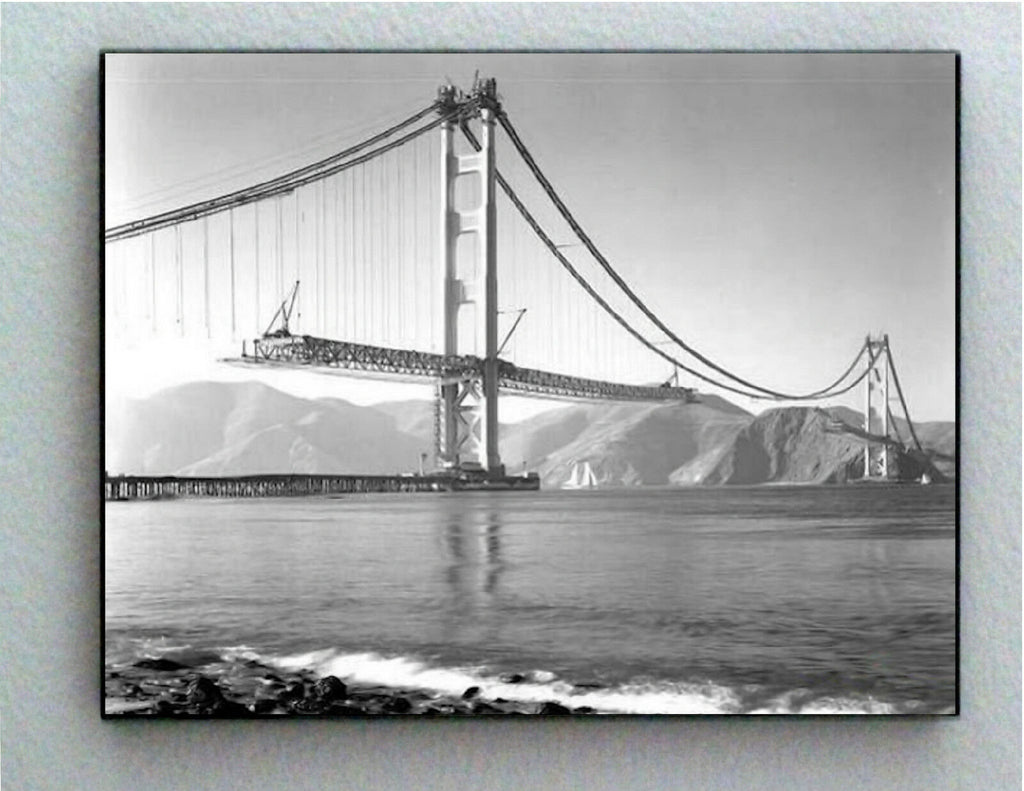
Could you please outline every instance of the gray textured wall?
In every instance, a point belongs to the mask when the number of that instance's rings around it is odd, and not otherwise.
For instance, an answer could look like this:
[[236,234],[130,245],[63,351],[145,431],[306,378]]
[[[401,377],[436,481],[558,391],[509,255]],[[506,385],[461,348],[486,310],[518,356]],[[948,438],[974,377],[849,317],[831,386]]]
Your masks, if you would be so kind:
[[[0,19],[2,252],[0,261],[0,520],[0,708],[4,789],[464,788],[922,789],[1004,789],[1020,787],[1020,573],[1021,23],[1018,5],[559,5],[473,6],[204,5],[4,5]],[[99,721],[99,560],[98,75],[99,48],[371,48],[414,48],[950,48],[962,51],[962,595],[962,717],[936,720],[832,719],[713,719],[557,722],[439,722],[107,723]]]

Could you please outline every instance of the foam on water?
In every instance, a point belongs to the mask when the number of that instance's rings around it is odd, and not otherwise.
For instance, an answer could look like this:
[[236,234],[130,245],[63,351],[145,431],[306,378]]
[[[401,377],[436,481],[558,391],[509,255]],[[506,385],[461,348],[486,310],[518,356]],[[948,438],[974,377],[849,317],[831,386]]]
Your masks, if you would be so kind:
[[745,712],[751,714],[809,714],[813,715],[826,714],[840,715],[857,714],[898,714],[914,708],[913,704],[900,707],[893,703],[878,700],[869,696],[822,696],[809,699],[805,695],[803,700],[798,700],[796,695],[791,692],[779,696],[764,706]]
[[479,687],[479,699],[488,700],[502,699],[530,703],[556,702],[571,708],[589,707],[599,712],[622,714],[730,714],[743,712],[742,701],[733,689],[712,683],[696,684],[663,681],[628,683],[605,689],[580,688],[548,671],[537,670],[524,674],[524,681],[509,683],[485,667],[437,667],[411,657],[399,656],[387,657],[374,653],[342,653],[333,649],[262,660],[284,670],[309,670],[320,676],[334,675],[350,683],[405,689],[420,689],[451,696],[460,696],[468,687]]
[[694,683],[660,680],[638,680],[595,690],[589,685],[578,686],[548,670],[538,669],[521,673],[522,680],[511,684],[498,672],[486,666],[438,666],[412,656],[386,656],[373,652],[348,653],[334,648],[280,656],[263,654],[249,645],[226,646],[210,650],[159,638],[138,640],[135,644],[135,658],[166,658],[189,662],[193,667],[221,662],[229,664],[254,662],[292,672],[307,671],[321,677],[332,675],[352,684],[404,690],[421,690],[445,696],[460,697],[469,687],[479,687],[478,698],[485,701],[501,699],[525,703],[556,702],[570,708],[588,707],[599,713],[647,715],[662,714],[883,714],[922,713],[918,702],[898,704],[856,694],[828,695],[801,688],[790,690],[765,700],[763,691],[752,685],[736,688],[710,682]]

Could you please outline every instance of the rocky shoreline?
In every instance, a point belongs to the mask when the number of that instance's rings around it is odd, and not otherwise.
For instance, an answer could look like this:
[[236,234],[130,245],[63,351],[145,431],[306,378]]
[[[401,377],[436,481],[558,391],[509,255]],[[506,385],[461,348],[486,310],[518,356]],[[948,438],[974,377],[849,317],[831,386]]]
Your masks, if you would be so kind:
[[[479,687],[468,687],[459,697],[418,689],[396,689],[387,687],[347,684],[335,676],[318,677],[307,671],[287,672],[252,661],[236,663],[220,672],[207,673],[168,659],[143,659],[131,665],[107,669],[105,675],[105,715],[121,717],[175,717],[242,718],[288,716],[377,716],[410,715],[441,716],[492,715],[582,715],[598,713],[588,707],[569,708],[555,701],[531,702],[500,699],[482,700]],[[523,675],[512,673],[502,677],[503,683],[514,684],[527,680]]]

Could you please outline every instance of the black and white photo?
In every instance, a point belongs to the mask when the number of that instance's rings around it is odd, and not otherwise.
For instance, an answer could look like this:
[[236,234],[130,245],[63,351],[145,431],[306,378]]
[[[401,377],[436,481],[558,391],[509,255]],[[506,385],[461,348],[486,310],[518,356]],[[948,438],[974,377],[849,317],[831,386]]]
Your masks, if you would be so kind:
[[957,714],[957,54],[949,52],[636,53],[107,53],[103,58],[103,565],[104,717],[816,714],[943,715]]

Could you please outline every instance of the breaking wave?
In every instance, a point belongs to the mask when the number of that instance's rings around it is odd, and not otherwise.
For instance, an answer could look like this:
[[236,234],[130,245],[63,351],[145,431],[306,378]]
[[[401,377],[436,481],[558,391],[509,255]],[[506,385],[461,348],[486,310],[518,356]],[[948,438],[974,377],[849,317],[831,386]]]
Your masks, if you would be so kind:
[[485,666],[439,666],[408,656],[383,656],[374,652],[344,653],[333,648],[285,656],[259,658],[270,665],[292,672],[306,670],[320,676],[334,675],[349,683],[400,689],[418,689],[456,697],[471,687],[479,687],[479,699],[516,701],[530,703],[556,702],[571,708],[588,707],[599,713],[644,715],[669,714],[882,714],[917,713],[919,707],[913,703],[896,704],[865,696],[814,695],[807,690],[794,690],[765,699],[763,692],[749,686],[738,689],[713,683],[690,683],[666,681],[636,681],[600,688],[592,684],[576,684],[544,669],[521,673],[522,679],[510,683],[507,676]]
[[477,687],[476,699],[540,704],[553,701],[571,709],[590,708],[596,713],[641,715],[814,714],[952,714],[950,708],[931,712],[919,701],[889,701],[866,695],[827,693],[803,688],[779,691],[751,684],[731,686],[712,682],[687,682],[640,678],[623,683],[606,685],[563,678],[548,670],[536,669],[513,674],[484,665],[449,666],[406,655],[387,656],[373,652],[346,652],[335,648],[283,655],[263,653],[248,644],[199,649],[185,642],[159,638],[134,640],[121,644],[116,658],[108,654],[108,667],[126,666],[139,659],[168,659],[212,676],[228,675],[244,664],[267,667],[294,673],[305,672],[321,677],[333,675],[351,685],[410,691],[419,690],[445,697],[460,698],[468,688]]

